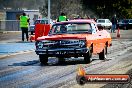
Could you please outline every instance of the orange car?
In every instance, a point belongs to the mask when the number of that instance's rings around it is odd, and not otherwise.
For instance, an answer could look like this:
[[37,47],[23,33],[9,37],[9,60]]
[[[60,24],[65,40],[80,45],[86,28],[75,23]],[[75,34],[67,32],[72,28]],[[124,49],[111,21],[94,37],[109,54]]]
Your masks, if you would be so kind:
[[100,29],[96,26],[96,22],[92,21],[94,20],[88,20],[83,19],[79,20],[73,20],[62,22],[55,23],[52,27],[48,35],[37,38],[36,45],[36,49],[35,51],[37,55],[39,55],[40,62],[44,64],[47,64],[48,60],[48,57],[56,57],[58,58],[60,63],[64,62],[64,58],[76,57],[84,57],[84,59],[85,63],[89,63],[91,62],[91,58],[92,54],[99,54],[99,59],[102,60],[106,59],[107,49],[112,43],[111,42],[111,37],[109,33],[106,30]]

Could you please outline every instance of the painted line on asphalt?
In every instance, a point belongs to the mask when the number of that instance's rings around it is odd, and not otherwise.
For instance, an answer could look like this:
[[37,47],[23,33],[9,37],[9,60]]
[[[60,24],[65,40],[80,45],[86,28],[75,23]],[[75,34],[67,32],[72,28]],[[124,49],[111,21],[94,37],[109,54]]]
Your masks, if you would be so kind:
[[13,56],[21,54],[30,53],[36,51],[33,49],[29,50],[26,50],[17,52],[4,55],[0,55],[0,59],[11,56]]

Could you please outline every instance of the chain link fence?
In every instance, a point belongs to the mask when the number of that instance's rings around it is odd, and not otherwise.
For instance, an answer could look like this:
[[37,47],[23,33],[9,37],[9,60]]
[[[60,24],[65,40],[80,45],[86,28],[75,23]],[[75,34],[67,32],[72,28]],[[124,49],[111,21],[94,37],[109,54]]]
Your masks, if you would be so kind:
[[19,21],[17,20],[0,20],[0,31],[20,31],[21,30],[19,25]]

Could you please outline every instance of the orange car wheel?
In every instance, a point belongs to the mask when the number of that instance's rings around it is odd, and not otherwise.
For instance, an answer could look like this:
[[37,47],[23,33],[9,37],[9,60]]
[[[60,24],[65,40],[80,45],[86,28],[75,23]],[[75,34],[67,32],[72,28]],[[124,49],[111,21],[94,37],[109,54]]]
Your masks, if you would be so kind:
[[91,56],[92,58],[92,47],[89,47],[89,51],[85,54],[84,55],[84,61],[86,64],[91,62],[92,61]]
[[99,53],[99,59],[101,60],[105,60],[106,58],[107,50],[107,46],[102,50],[103,51]]

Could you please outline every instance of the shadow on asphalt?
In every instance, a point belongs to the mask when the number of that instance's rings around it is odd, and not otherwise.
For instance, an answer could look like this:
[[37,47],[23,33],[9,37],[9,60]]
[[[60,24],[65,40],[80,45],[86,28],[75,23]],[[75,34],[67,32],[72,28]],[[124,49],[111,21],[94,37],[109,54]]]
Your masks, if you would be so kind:
[[66,61],[62,63],[51,64],[47,64],[50,66],[63,66],[72,65],[83,64],[87,64],[83,62],[85,61]]
[[37,60],[32,60],[34,61],[30,61],[18,63],[14,63],[11,65],[7,65],[10,66],[34,66],[32,65],[36,64],[40,62]]
[[62,63],[58,63],[58,59],[56,58],[49,58],[48,63],[47,65],[43,64],[40,63],[39,60],[35,60],[22,62],[18,63],[14,63],[11,65],[7,65],[10,66],[61,66],[74,65],[81,64],[85,64],[85,63],[82,58],[81,60],[80,58],[76,60],[77,59],[67,59],[69,60],[65,59],[66,60]]
[[[85,63],[83,59],[73,60],[67,60],[62,63],[57,63],[59,62],[55,59],[49,59],[48,64],[47,65],[43,64],[40,63],[39,60],[25,61],[27,62],[14,63],[11,65],[7,65],[10,66],[64,66],[71,65],[84,64],[91,64],[89,63]],[[98,60],[100,59],[92,59],[92,62]],[[107,59],[103,61],[103,62],[111,60],[112,59]]]
[[85,64],[84,61],[65,61],[64,63],[60,63],[56,62],[57,63],[51,63],[51,62],[46,65],[44,64],[42,64],[38,61],[40,60],[35,60],[31,61],[23,62],[18,63],[14,63],[11,65],[7,65],[10,66],[63,66],[72,65],[81,64]]

